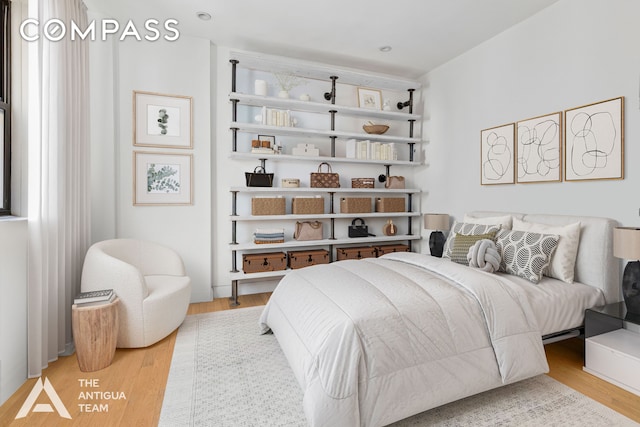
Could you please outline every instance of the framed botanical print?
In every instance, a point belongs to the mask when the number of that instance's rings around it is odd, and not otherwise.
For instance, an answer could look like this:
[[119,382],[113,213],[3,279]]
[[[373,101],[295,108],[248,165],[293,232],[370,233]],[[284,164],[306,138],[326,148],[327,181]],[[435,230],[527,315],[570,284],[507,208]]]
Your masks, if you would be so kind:
[[134,91],[133,96],[133,111],[134,145],[141,146],[167,148],[184,148],[189,149],[193,148],[192,133],[192,98],[187,96],[173,95],[166,95],[148,92]]
[[133,164],[134,172],[134,205],[191,205],[193,191],[192,180],[193,176],[192,169],[192,154],[159,153],[134,151],[134,160]]

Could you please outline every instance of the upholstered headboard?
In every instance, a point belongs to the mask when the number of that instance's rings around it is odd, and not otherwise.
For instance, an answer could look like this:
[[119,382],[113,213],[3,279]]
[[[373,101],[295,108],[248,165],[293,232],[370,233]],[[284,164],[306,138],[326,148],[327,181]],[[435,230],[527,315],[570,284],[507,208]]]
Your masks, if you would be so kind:
[[475,211],[468,214],[475,217],[501,216],[510,215],[526,221],[561,226],[577,222],[581,223],[580,241],[575,268],[575,281],[602,289],[605,295],[606,302],[609,303],[621,301],[620,274],[620,261],[613,256],[613,228],[619,224],[613,219],[595,217],[539,214],[529,214],[483,211]]

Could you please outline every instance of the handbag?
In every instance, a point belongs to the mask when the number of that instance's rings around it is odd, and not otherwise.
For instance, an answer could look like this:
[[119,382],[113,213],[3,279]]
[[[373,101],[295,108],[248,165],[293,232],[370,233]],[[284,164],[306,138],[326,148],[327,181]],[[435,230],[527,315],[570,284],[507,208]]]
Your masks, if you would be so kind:
[[264,168],[261,166],[257,166],[254,170],[254,172],[245,172],[246,186],[249,187],[272,187],[274,174],[272,173],[266,173]]
[[385,182],[385,188],[390,189],[404,189],[405,187],[405,180],[404,176],[387,176],[387,178]]
[[321,240],[323,237],[323,223],[319,221],[302,221],[304,222],[297,221],[293,237],[296,240],[302,241],[307,240]]
[[368,232],[368,227],[362,218],[354,218],[351,224],[348,228],[348,237],[353,238],[375,236],[375,235]]
[[[313,188],[340,188],[339,173],[333,173],[330,164],[325,162],[321,162],[318,168],[317,172],[312,172],[310,175],[310,186]],[[328,172],[321,172],[323,164],[327,166]]]

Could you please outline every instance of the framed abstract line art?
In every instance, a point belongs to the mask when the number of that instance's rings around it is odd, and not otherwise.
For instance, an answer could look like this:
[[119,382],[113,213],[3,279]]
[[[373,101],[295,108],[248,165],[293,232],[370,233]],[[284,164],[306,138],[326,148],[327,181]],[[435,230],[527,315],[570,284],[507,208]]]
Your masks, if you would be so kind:
[[193,148],[192,137],[192,98],[187,96],[157,94],[148,92],[134,91],[133,95],[134,137],[134,145],[165,148],[182,148],[189,149]]
[[609,179],[624,179],[624,96],[571,109],[565,111],[565,181],[571,181]]
[[134,205],[191,205],[193,192],[192,177],[192,154],[184,154],[140,152],[134,151],[133,171],[134,175],[133,201]]
[[511,123],[487,129],[481,131],[481,185],[506,184],[514,184],[514,133],[515,125]]
[[558,182],[562,180],[561,168],[562,112],[554,113],[517,122],[516,127],[517,142],[516,149],[516,183],[549,182]]

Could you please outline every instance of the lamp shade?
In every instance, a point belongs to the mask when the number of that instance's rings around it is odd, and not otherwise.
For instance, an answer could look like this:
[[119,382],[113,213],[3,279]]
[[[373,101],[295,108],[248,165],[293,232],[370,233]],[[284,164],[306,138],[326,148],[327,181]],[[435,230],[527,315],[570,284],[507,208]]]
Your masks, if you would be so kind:
[[613,255],[618,258],[634,260],[640,260],[640,228],[628,227],[616,227],[613,231]]
[[449,230],[449,214],[424,214],[424,228],[432,230]]

